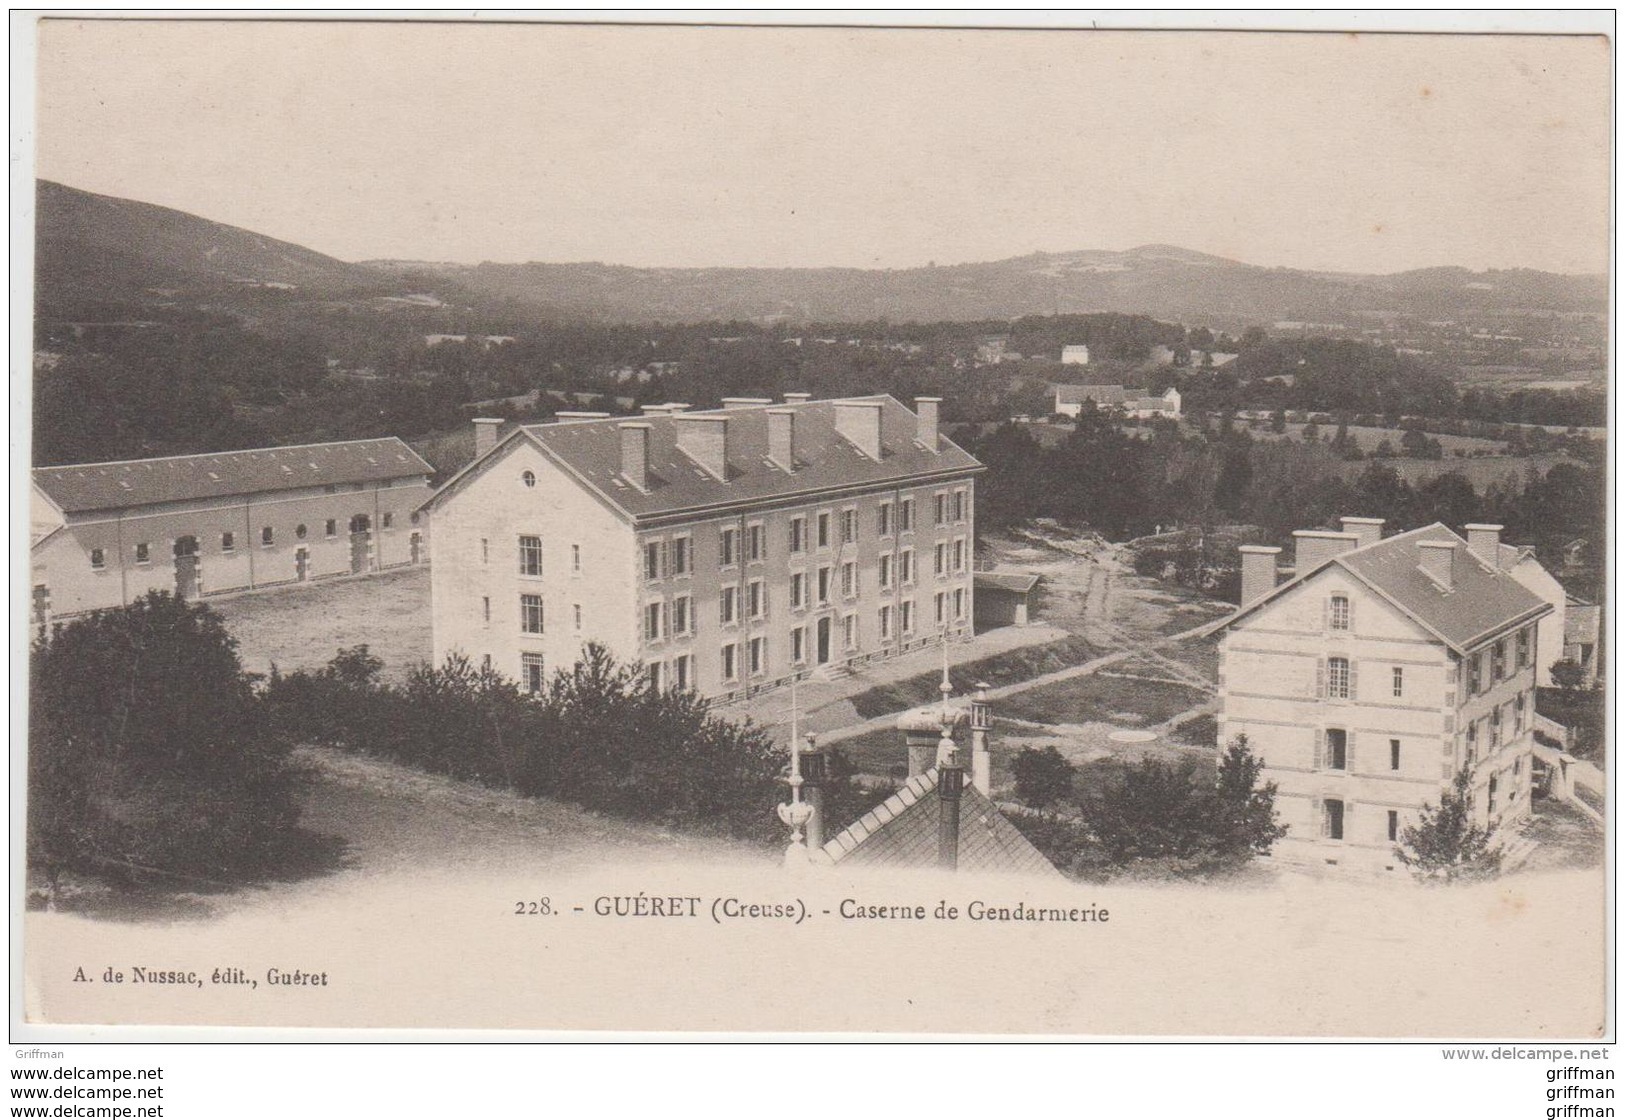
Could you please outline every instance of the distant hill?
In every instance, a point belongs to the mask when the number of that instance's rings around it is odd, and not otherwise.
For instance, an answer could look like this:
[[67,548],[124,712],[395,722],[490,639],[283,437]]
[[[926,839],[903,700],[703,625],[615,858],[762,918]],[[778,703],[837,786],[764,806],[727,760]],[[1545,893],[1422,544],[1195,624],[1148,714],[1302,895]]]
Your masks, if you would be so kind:
[[1360,311],[1392,311],[1441,318],[1471,311],[1527,309],[1599,312],[1606,310],[1607,277],[1567,276],[1524,270],[1476,273],[1465,269],[1443,268],[1376,276],[1265,268],[1169,246],[1150,245],[1119,252],[1096,250],[1037,254],[993,262],[894,270],[721,268],[701,269],[637,268],[596,263],[452,264],[421,262],[369,262],[371,267],[395,273],[431,271],[454,278],[470,291],[556,315],[578,315],[596,319],[686,321],[782,318],[787,321],[914,321],[1006,319],[1024,315],[1100,311],[1139,313],[1176,321],[1237,327],[1285,320],[1333,322]]
[[1438,268],[1378,276],[1265,268],[1167,245],[1035,254],[1000,261],[906,269],[641,268],[594,263],[456,264],[414,261],[344,262],[293,244],[168,208],[86,192],[48,181],[39,181],[36,270],[41,315],[71,318],[163,308],[205,308],[290,327],[313,319],[313,303],[330,318],[339,303],[352,315],[411,320],[414,329],[486,329],[566,317],[608,321],[783,320],[787,322],[992,320],[1039,314],[1108,311],[1139,313],[1185,323],[1232,327],[1283,320],[1334,322],[1360,311],[1396,311],[1436,318],[1503,309],[1599,312],[1606,310],[1607,277]]

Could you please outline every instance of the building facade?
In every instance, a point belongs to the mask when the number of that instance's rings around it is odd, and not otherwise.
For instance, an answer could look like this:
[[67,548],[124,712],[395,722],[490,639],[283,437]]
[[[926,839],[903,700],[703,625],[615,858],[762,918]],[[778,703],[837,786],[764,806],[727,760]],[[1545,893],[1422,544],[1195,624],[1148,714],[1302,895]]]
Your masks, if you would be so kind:
[[34,469],[31,516],[32,616],[36,623],[126,604],[155,589],[193,598],[278,587],[428,561],[427,533],[415,512],[429,494],[430,466],[397,438],[323,444]]
[[1221,627],[1219,740],[1222,745],[1243,734],[1264,765],[1263,780],[1277,783],[1277,810],[1288,831],[1273,855],[1286,862],[1381,873],[1404,869],[1393,854],[1400,835],[1426,805],[1437,806],[1459,770],[1470,773],[1477,823],[1510,824],[1529,814],[1539,622],[1551,608],[1498,565],[1498,527],[1470,526],[1465,540],[1440,524],[1383,539],[1378,519],[1344,518],[1342,532],[1299,531],[1292,577],[1277,587],[1276,548],[1244,547],[1242,605]]
[[1116,412],[1128,417],[1141,419],[1161,417],[1176,419],[1181,415],[1182,399],[1177,389],[1170,387],[1159,396],[1147,394],[1140,390],[1126,388],[1120,385],[1054,385],[1055,413],[1076,418],[1087,402],[1104,411]]
[[982,466],[937,430],[937,399],[920,398],[915,414],[889,396],[817,402],[795,393],[780,404],[758,399],[733,399],[721,410],[695,412],[682,405],[650,406],[641,419],[575,418],[517,428],[485,450],[426,505],[434,526],[433,615],[436,660],[460,652],[538,690],[550,670],[575,663],[587,642],[600,642],[621,661],[642,661],[658,683],[731,699],[821,670],[827,675],[941,640],[968,638],[973,632],[974,481]]

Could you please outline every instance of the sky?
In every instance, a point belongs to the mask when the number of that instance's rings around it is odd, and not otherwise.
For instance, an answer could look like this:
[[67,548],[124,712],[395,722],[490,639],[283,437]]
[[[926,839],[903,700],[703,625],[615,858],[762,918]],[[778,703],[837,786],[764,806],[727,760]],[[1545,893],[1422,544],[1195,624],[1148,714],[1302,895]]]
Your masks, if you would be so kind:
[[369,23],[49,20],[40,24],[36,174],[83,189],[170,206],[348,259],[600,261],[641,266],[837,266],[897,268],[1162,242],[1264,265],[1380,273],[1438,265],[1604,272],[1608,265],[1611,63],[1608,40],[1592,36],[1377,35],[1192,32],[879,30]]

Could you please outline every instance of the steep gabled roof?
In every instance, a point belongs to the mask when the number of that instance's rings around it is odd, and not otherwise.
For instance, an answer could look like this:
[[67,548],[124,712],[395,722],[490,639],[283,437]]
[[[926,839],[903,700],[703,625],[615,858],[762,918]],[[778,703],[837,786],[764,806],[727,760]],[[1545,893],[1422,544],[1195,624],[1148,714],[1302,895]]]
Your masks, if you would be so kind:
[[[1223,630],[1333,566],[1340,567],[1453,650],[1462,654],[1507,629],[1550,613],[1551,606],[1519,583],[1508,571],[1494,568],[1478,559],[1469,549],[1465,540],[1442,524],[1436,523],[1340,554],[1302,573],[1220,622],[1210,632]],[[1453,584],[1447,591],[1421,569],[1420,545],[1431,540],[1457,544]]]
[[[835,400],[752,406],[685,414],[727,417],[727,480],[712,476],[677,446],[678,424],[690,423],[662,414],[522,426],[506,437],[491,451],[449,481],[427,504],[439,505],[484,463],[517,439],[528,439],[572,475],[628,517],[640,519],[712,507],[755,503],[803,494],[885,484],[909,484],[924,476],[967,474],[984,469],[977,460],[940,433],[936,450],[917,442],[918,421],[914,413],[892,397],[885,395],[853,399],[880,403],[881,459],[871,459],[835,430]],[[621,424],[633,419],[648,424],[648,491],[637,489],[621,475]],[[787,472],[768,459],[768,409],[794,409],[795,472]]]
[[386,438],[33,469],[34,484],[64,514],[123,509],[172,502],[236,496],[326,485],[379,481],[431,474],[432,468],[399,438]]
[[[891,797],[827,842],[821,851],[833,865],[927,867],[936,865],[938,853],[938,769],[934,768],[911,779]],[[963,789],[960,810],[958,870],[971,872],[1058,876],[1056,868],[1011,824],[987,797],[968,782]]]

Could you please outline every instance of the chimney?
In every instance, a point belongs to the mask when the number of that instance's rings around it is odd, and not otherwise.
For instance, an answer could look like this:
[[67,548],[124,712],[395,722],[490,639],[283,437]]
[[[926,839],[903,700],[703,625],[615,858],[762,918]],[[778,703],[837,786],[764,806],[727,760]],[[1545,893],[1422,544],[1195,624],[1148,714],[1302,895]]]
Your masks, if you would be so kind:
[[988,701],[988,690],[990,686],[985,682],[977,682],[970,710],[970,718],[972,738],[972,756],[971,779],[972,785],[985,796],[991,798],[991,757],[988,736],[991,729],[991,713]]
[[720,481],[727,481],[728,421],[727,416],[714,413],[688,414],[673,412],[672,416],[676,423],[676,443],[678,449],[686,454],[707,472]]
[[855,400],[834,402],[836,431],[867,457],[876,462],[881,461],[881,419],[883,405],[882,401]]
[[1503,526],[1496,524],[1467,524],[1466,528],[1469,551],[1476,557],[1493,570],[1500,569],[1499,546]]
[[1359,537],[1352,533],[1310,530],[1300,530],[1293,533],[1295,549],[1294,563],[1297,575],[1303,576],[1331,558],[1359,547]]
[[474,458],[479,459],[493,449],[497,443],[504,420],[500,418],[477,418],[473,420],[474,430]]
[[788,408],[771,408],[766,411],[768,435],[768,459],[787,473],[795,471],[795,441],[794,436],[795,410]]
[[1447,591],[1454,588],[1454,567],[1457,544],[1453,541],[1421,541],[1419,545],[1419,565],[1422,571]]
[[809,392],[787,392],[783,394],[785,404],[803,404],[810,400],[813,395]]
[[769,405],[773,403],[769,398],[725,397],[721,399],[724,410],[730,411],[738,409]]
[[1357,517],[1344,517],[1340,519],[1342,530],[1345,534],[1352,534],[1360,538],[1357,547],[1362,548],[1379,542],[1382,538],[1382,529],[1386,520],[1379,518]]
[[812,810],[805,827],[807,842],[810,851],[816,852],[822,849],[825,840],[824,833],[825,801],[824,789],[827,773],[827,758],[818,748],[816,735],[810,732],[805,735],[805,743],[800,760],[803,779],[803,797]]
[[938,867],[947,870],[956,870],[958,862],[960,811],[964,779],[964,772],[959,763],[957,749],[951,736],[949,727],[945,722],[939,747],[938,762],[938,786],[939,808],[938,831]]
[[915,397],[917,420],[917,440],[928,450],[934,453],[938,451],[939,406],[942,398],[932,397]]
[[555,423],[568,423],[609,418],[611,414],[603,411],[560,411],[555,414]]
[[[908,754],[908,777],[913,778],[926,773],[934,766],[939,764],[940,745],[943,734],[943,710],[939,704],[925,708],[912,709],[898,718],[896,727],[903,732]],[[954,709],[949,715],[953,727],[964,717],[962,710]]]
[[618,425],[621,443],[621,473],[628,483],[640,491],[648,492],[648,444],[651,425],[645,422],[629,421]]
[[1266,546],[1246,545],[1239,548],[1241,556],[1241,575],[1240,606],[1247,607],[1273,590],[1276,585],[1277,557],[1282,549]]

